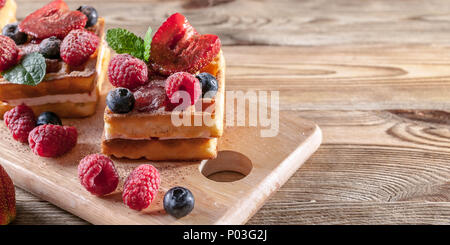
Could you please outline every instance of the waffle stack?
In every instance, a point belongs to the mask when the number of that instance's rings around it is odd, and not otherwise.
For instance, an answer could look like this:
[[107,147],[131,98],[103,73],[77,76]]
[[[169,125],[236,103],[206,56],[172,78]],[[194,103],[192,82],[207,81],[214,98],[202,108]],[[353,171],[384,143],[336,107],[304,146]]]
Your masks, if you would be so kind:
[[[186,110],[191,121],[191,126],[175,126],[172,122],[171,118],[172,112],[163,109],[152,112],[144,113],[135,111],[125,114],[116,114],[111,112],[107,106],[104,113],[104,130],[102,144],[102,153],[120,158],[136,159],[143,158],[156,161],[163,160],[185,161],[214,158],[217,156],[218,138],[223,135],[225,76],[225,61],[221,51],[211,64],[202,69],[200,72],[208,72],[214,75],[217,79],[219,87],[217,93],[214,98],[204,98],[199,100],[197,104]],[[194,121],[202,120],[206,113],[213,121],[208,125],[194,126]],[[216,108],[212,111],[204,111],[208,108]]]
[[[61,60],[55,60],[47,59],[47,73],[43,81],[36,86],[33,86],[11,83],[0,77],[0,116],[2,117],[5,112],[20,104],[24,103],[33,109],[36,115],[46,111],[51,111],[62,117],[76,118],[89,116],[95,113],[96,107],[98,100],[98,91],[97,86],[106,76],[107,67],[110,56],[110,52],[104,39],[104,28],[105,22],[103,18],[99,18],[98,23],[89,29],[101,37],[101,42],[97,50],[86,63],[79,67],[71,67]],[[28,43],[23,45],[19,45],[19,48],[23,54],[35,52],[39,49],[38,44]]]

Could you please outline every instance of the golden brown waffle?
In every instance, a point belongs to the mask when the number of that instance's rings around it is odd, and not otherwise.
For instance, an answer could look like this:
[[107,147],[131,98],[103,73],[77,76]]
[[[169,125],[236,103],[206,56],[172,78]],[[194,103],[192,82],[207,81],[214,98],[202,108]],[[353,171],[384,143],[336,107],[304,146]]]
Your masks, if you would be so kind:
[[[142,113],[134,111],[126,114],[116,114],[105,108],[104,118],[105,124],[102,145],[102,153],[121,158],[128,158],[132,159],[145,158],[149,160],[196,160],[214,158],[217,156],[217,147],[218,137],[222,136],[223,130],[225,95],[225,61],[222,50],[214,61],[209,65],[202,69],[201,72],[208,72],[216,76],[219,86],[218,91],[214,99],[202,99],[197,103],[203,105],[202,110],[196,110],[197,106],[193,106],[188,110],[191,123],[193,125],[195,118],[202,118],[207,112],[214,122],[209,126],[204,125],[200,126],[181,126],[177,127],[171,122],[171,111],[159,110],[149,113]],[[211,113],[203,110],[210,106],[215,106],[216,110]]]
[[149,160],[158,161],[168,160],[177,161],[181,160],[188,161],[215,158],[217,154],[217,138],[197,138],[193,139],[160,140],[132,140],[118,139],[104,140],[102,143],[102,153],[108,155],[112,155],[119,158],[123,158],[136,159],[145,158]]
[[[201,121],[205,114],[209,114],[212,120],[212,125],[207,126],[202,123],[202,126],[181,126],[177,127],[172,124],[170,111],[160,110],[148,113],[144,113],[135,111],[125,114],[116,114],[111,112],[106,106],[104,116],[105,126],[104,130],[107,139],[116,138],[145,139],[153,137],[171,137],[192,138],[219,137],[223,135],[224,103],[225,79],[225,60],[221,51],[215,61],[217,72],[211,71],[217,77],[219,88],[217,94],[214,99],[202,99],[197,103],[202,105],[203,111],[196,111],[196,106],[193,105],[188,115],[192,125],[194,125],[194,120]],[[210,106],[215,106],[216,110],[211,113],[204,110]]]
[[[106,77],[107,66],[110,58],[110,51],[104,39],[104,18],[99,18],[97,25],[93,27],[97,35],[101,38],[101,42],[97,51],[83,66],[74,68],[69,66],[62,61],[52,64],[52,68],[58,68],[53,71],[47,73],[43,82],[35,86],[16,84],[11,83],[0,77],[0,113],[0,117],[8,110],[15,107],[7,102],[15,99],[15,101],[27,98],[33,98],[52,95],[62,95],[85,94],[98,93],[97,85]],[[44,111],[52,111],[56,113],[61,117],[85,117],[94,114],[96,105],[98,101],[98,95],[96,101],[91,101],[74,103],[69,101],[58,103],[39,104],[30,106],[37,115]]]
[[[87,117],[95,113],[97,104],[97,101],[93,102],[77,103],[68,102],[60,103],[53,103],[31,106],[30,106],[35,114],[38,115],[46,111],[51,111],[55,113],[62,118],[78,118]],[[2,119],[4,114],[5,113],[15,107],[3,102],[0,102],[0,114]]]

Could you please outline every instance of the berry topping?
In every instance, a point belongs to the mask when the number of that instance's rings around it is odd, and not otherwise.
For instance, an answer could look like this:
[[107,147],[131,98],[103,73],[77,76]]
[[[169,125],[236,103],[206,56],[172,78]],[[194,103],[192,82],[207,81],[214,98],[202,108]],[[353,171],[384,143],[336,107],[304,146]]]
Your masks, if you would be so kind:
[[202,97],[207,98],[212,98],[216,95],[218,88],[218,84],[217,80],[212,74],[208,73],[204,72],[206,73],[201,73],[196,76],[196,78],[200,81],[202,88]]
[[65,37],[61,44],[60,53],[63,61],[72,66],[77,66],[81,65],[87,61],[91,55],[95,53],[100,41],[99,37],[93,33],[86,30],[73,30]]
[[20,32],[18,27],[18,23],[11,23],[13,24],[9,24],[3,27],[2,31],[2,35],[9,37],[18,45],[26,43],[28,39],[28,37],[24,32]]
[[[165,88],[166,94],[169,99],[170,103],[174,105],[181,105],[182,103],[186,105],[194,105],[198,100],[202,92],[199,80],[189,73],[183,72],[179,72],[172,75],[167,78],[165,84]],[[183,99],[189,99],[189,102],[183,102]]]
[[135,107],[138,111],[143,112],[149,112],[154,111],[160,108],[166,104],[167,98],[164,86],[164,80],[154,80],[146,85],[141,87],[134,92],[134,96],[136,100]]
[[165,211],[176,218],[180,218],[185,216],[189,214],[193,210],[195,202],[193,194],[187,189],[183,187],[174,187],[167,192],[164,197],[164,201],[163,202]]
[[198,71],[203,67],[209,64],[219,53],[221,46],[220,40],[217,36],[208,34],[204,35],[198,34],[183,15],[176,13],[168,18],[162,25],[154,35],[152,40],[150,58],[153,69],[164,75],[169,75],[178,72],[185,72],[194,73]]
[[154,199],[157,194],[160,184],[160,175],[157,169],[153,165],[147,164],[143,164],[134,169],[132,173],[128,177],[125,182],[123,190],[122,198],[124,203],[132,209],[139,211],[148,207]]
[[132,111],[135,103],[135,99],[132,92],[128,89],[119,87],[109,92],[106,98],[106,103],[108,107],[112,112],[122,114]]
[[61,120],[58,116],[58,115],[52,112],[47,111],[40,114],[37,119],[36,125],[38,126],[47,124],[58,125],[62,126],[62,124]]
[[6,4],[7,0],[0,0],[0,8],[1,8]]
[[45,124],[47,125],[42,125],[35,128],[30,132],[28,140],[30,146],[33,152],[37,155],[44,157],[57,157],[62,155],[71,150],[76,145],[78,136],[77,129],[74,127]]
[[84,14],[88,19],[85,27],[90,27],[95,26],[98,20],[98,14],[96,9],[90,6],[82,5],[77,10]]
[[4,115],[5,124],[12,134],[14,139],[23,143],[28,142],[28,138],[29,134],[35,127],[36,123],[34,114],[31,108],[23,104],[22,104],[6,112]]
[[41,53],[45,58],[52,59],[56,59],[60,58],[60,52],[61,40],[53,36],[54,37],[47,38],[42,41],[39,45],[39,53]]
[[143,85],[148,82],[148,70],[147,66],[144,61],[140,60],[128,54],[119,54],[114,57],[110,62],[108,69],[108,76],[110,81],[113,86],[118,87],[124,87],[129,89],[133,89]]
[[85,187],[87,191],[94,195],[101,196],[111,193],[115,190],[119,182],[119,176],[111,159],[101,154],[92,154],[83,158],[80,162],[78,166],[78,175],[81,185]]
[[53,36],[63,39],[70,31],[77,29],[83,29],[85,26],[88,18],[82,13],[78,11],[70,11],[68,5],[62,0],[56,0],[37,10],[25,18],[19,25],[19,30],[37,39],[44,39]]
[[0,71],[4,71],[7,70],[17,64],[19,60],[19,50],[15,43],[11,38],[4,36],[0,35]]

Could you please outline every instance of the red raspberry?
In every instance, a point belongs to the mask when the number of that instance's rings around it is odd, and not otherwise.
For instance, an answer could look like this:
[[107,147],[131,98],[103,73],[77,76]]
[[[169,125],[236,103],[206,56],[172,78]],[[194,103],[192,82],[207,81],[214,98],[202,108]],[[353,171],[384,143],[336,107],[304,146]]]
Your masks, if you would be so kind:
[[101,196],[111,193],[115,190],[119,182],[119,176],[116,171],[114,164],[111,159],[101,154],[92,154],[83,158],[80,162],[78,166],[78,173],[79,179],[81,183],[88,191],[94,195]]
[[183,15],[176,13],[169,17],[160,27],[153,37],[151,48],[151,64],[153,69],[164,75],[170,75],[177,72],[184,72],[195,73],[213,61],[218,54],[221,48],[221,43],[219,38],[215,35],[208,34],[204,35],[199,35]]
[[36,39],[44,39],[52,36],[56,36],[60,39],[62,39],[72,30],[84,28],[88,20],[87,16],[79,11],[71,11],[66,3],[62,0],[55,0],[27,16],[19,25],[19,30],[32,36]]
[[110,81],[113,86],[118,87],[124,87],[129,89],[133,89],[145,84],[148,82],[148,70],[147,66],[145,62],[132,56],[128,54],[119,54],[114,57],[110,62],[108,69],[108,76]]
[[22,104],[6,112],[4,115],[5,124],[12,134],[14,139],[23,143],[28,142],[28,138],[29,134],[36,126],[36,122],[34,113],[31,108],[23,104]]
[[202,93],[202,91],[199,80],[196,77],[189,73],[183,72],[179,72],[172,75],[167,78],[165,84],[165,88],[166,94],[170,101],[174,105],[181,105],[183,96],[181,93],[176,93],[179,91],[184,91],[188,93],[190,97],[189,105],[194,105],[198,101],[199,97]]
[[0,0],[0,8],[1,8],[5,5],[7,0]]
[[160,175],[157,169],[153,165],[147,164],[143,164],[134,169],[132,173],[128,177],[125,182],[122,197],[125,204],[132,209],[139,211],[148,207],[154,199],[157,194],[160,184]]
[[93,33],[86,30],[73,30],[65,37],[61,44],[60,51],[61,57],[64,62],[72,66],[77,66],[81,65],[87,61],[92,54],[94,54],[100,42],[99,37]]
[[164,86],[166,80],[154,80],[146,85],[141,87],[134,92],[135,103],[134,108],[141,112],[149,112],[157,110],[166,104],[167,98]]
[[44,157],[56,157],[60,156],[64,154],[70,150],[76,145],[78,136],[77,129],[74,127],[56,125],[46,124],[37,127],[30,132],[28,140],[31,148],[33,152],[37,155]]
[[17,46],[14,41],[10,38],[6,36],[0,35],[0,71],[4,71],[7,70],[17,64],[19,60],[19,50]]

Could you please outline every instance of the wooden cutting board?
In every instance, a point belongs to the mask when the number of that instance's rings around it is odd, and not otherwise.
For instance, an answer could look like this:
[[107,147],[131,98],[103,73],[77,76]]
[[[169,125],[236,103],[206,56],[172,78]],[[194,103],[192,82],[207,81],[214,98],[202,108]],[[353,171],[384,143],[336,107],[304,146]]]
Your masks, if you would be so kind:
[[[101,198],[91,195],[80,185],[77,175],[77,163],[86,155],[100,152],[100,144],[103,126],[103,109],[105,105],[103,96],[95,116],[80,120],[63,120],[64,125],[76,126],[79,133],[78,144],[71,152],[62,157],[55,159],[42,158],[33,154],[27,145],[14,141],[5,127],[4,122],[0,123],[0,164],[4,166],[16,185],[94,224],[243,224],[261,207],[266,199],[288,180],[291,175],[314,153],[321,143],[322,137],[320,129],[313,123],[291,116],[286,113],[280,112],[280,124],[278,136],[271,138],[261,138],[259,127],[227,127],[219,145],[219,156],[216,160],[191,162],[151,162],[161,173],[161,187],[157,197],[148,209],[138,212],[130,209],[122,203],[121,190],[124,180],[137,165],[150,162],[142,160],[114,160],[121,179],[118,190],[110,195]],[[173,186],[185,186],[193,192],[195,199],[195,207],[191,214],[178,220],[165,213],[162,204],[163,194]],[[222,182],[236,179],[238,177],[243,178],[232,182]],[[244,179],[242,174],[248,174]]]

